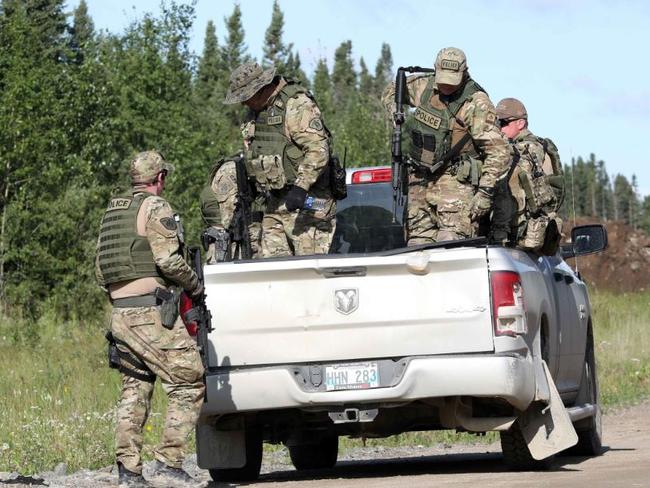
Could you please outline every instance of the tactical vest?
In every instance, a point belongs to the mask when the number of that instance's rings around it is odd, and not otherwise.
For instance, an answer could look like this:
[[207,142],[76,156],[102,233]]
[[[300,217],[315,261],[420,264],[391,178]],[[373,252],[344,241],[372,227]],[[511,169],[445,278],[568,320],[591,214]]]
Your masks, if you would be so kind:
[[147,277],[156,277],[164,280],[156,266],[151,248],[146,236],[140,236],[137,232],[137,216],[143,201],[152,194],[142,192],[135,194],[128,192],[111,199],[101,224],[99,240],[98,259],[105,285]]
[[530,183],[530,188],[523,187],[527,194],[527,199],[539,208],[547,212],[557,212],[563,202],[564,198],[565,189],[562,165],[557,148],[551,139],[536,136],[530,133],[516,142],[528,142],[542,145],[544,152],[544,161],[540,162],[534,170],[535,174],[531,175],[533,179]]
[[[468,130],[456,116],[465,102],[469,100],[474,93],[484,91],[473,79],[468,79],[461,90],[448,97],[437,93],[434,79],[432,75],[421,97],[420,103],[413,113],[413,127],[411,131],[412,140],[410,154],[412,159],[428,164],[433,164],[441,160],[443,156],[448,151],[459,141]],[[462,149],[461,154],[467,154],[472,157],[479,156],[473,144],[470,140]]]
[[202,220],[206,226],[221,226],[221,217],[218,199],[211,186],[215,176],[220,167],[226,162],[226,158],[222,158],[214,165],[210,172],[209,176],[208,183],[202,190],[199,197]]
[[252,176],[261,190],[279,190],[293,184],[297,177],[297,171],[304,158],[303,150],[286,137],[284,132],[287,101],[300,94],[305,94],[316,103],[313,97],[309,91],[293,80],[286,80],[287,84],[280,91],[271,105],[256,115],[255,122],[255,132],[253,140],[246,155],[246,167],[248,174]]

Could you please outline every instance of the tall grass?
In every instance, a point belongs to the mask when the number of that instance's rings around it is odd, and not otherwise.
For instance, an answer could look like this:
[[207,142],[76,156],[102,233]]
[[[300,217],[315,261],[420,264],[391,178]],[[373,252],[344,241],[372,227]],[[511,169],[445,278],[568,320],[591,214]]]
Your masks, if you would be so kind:
[[[60,324],[52,319],[45,319],[39,324],[29,324],[0,320],[0,471],[38,472],[49,469],[64,461],[70,470],[105,466],[113,463],[115,411],[120,389],[119,374],[106,367],[106,347],[101,327],[76,324]],[[650,396],[650,292],[636,294],[618,295],[603,293],[593,294],[592,299],[596,348],[602,403],[606,407],[638,401]],[[409,433],[387,439],[369,440],[368,444],[389,446],[463,442],[477,437],[465,434],[460,436],[447,431],[438,433]],[[159,439],[166,405],[164,393],[157,386],[151,417],[145,428],[145,457],[150,458],[152,445]],[[345,441],[341,444],[343,448],[359,445],[360,441]],[[486,440],[495,440],[495,435],[487,435]]]

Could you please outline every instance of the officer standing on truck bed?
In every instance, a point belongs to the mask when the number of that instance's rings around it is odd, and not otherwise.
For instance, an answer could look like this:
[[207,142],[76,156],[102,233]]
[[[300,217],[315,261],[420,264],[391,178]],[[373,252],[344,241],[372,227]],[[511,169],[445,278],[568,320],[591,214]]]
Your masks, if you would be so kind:
[[[498,181],[506,176],[511,158],[511,150],[497,126],[495,109],[486,92],[469,76],[465,53],[458,48],[451,47],[440,50],[435,61],[435,74],[418,74],[407,78],[407,93],[403,102],[415,108],[410,138],[407,232],[407,245],[413,245],[478,236],[479,220],[488,215],[492,209],[494,190]],[[395,111],[395,83],[386,88],[382,97],[383,102],[391,116]],[[428,169],[442,161],[444,165],[434,173]]]
[[[146,486],[142,473],[141,451],[143,442],[143,427],[148,417],[156,377],[160,378],[168,399],[168,409],[161,443],[154,451],[156,461],[154,477],[170,480],[176,484],[193,480],[181,467],[187,436],[194,428],[204,395],[203,368],[195,341],[190,337],[178,314],[178,295],[182,289],[195,296],[204,292],[195,273],[181,255],[182,229],[169,204],[161,196],[166,178],[173,168],[158,151],[146,151],[135,156],[130,165],[132,189],[111,199],[102,219],[96,257],[96,277],[101,286],[107,289],[112,304],[111,331],[108,335],[111,366],[119,369],[122,376],[122,389],[117,418],[116,439],[116,454],[120,486]],[[181,287],[173,292],[175,284]]]
[[499,127],[514,149],[515,156],[510,177],[500,182],[495,199],[495,206],[491,230],[493,242],[512,243],[523,250],[538,252],[548,255],[554,255],[558,248],[561,237],[562,220],[557,214],[564,192],[564,184],[561,164],[557,149],[551,140],[536,136],[529,130],[527,110],[522,102],[514,98],[505,98],[498,103],[496,109]]
[[[246,180],[240,185],[245,185],[247,195],[238,195],[238,187],[236,161],[239,155],[231,157],[221,158],[214,165],[210,172],[208,185],[204,187],[200,195],[200,203],[202,219],[207,228],[203,234],[207,234],[208,242],[206,260],[208,265],[232,259],[255,259],[261,257],[261,228],[264,205],[263,195],[257,194],[253,195],[254,187],[244,173],[240,175]],[[245,221],[248,228],[248,239],[250,246],[250,256],[245,256],[241,245],[235,245],[235,229],[241,229],[242,223],[235,220],[244,218],[242,212],[247,212]],[[244,204],[243,197],[251,200]],[[247,236],[239,236],[241,240]],[[239,255],[235,255],[237,250]]]
[[242,128],[246,150],[245,159],[247,174],[254,180],[258,190],[267,197],[262,223],[262,257],[270,257],[327,253],[334,235],[336,205],[330,186],[330,133],[323,122],[320,110],[311,93],[296,81],[275,75],[275,67],[264,70],[256,63],[250,62],[237,67],[231,74],[229,91],[223,103],[229,104],[242,103],[250,109],[246,122]]

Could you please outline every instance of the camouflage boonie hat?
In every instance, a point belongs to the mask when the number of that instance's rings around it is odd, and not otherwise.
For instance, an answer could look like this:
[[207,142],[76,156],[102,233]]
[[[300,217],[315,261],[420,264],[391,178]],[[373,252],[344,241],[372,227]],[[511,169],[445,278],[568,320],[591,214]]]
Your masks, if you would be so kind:
[[496,111],[498,119],[505,120],[527,119],[527,112],[525,107],[522,102],[514,98],[505,98],[498,102],[496,107]]
[[438,54],[435,63],[435,84],[459,85],[462,81],[464,73],[467,69],[466,56],[462,50],[454,47],[450,47],[441,49]]
[[151,150],[139,153],[133,159],[130,164],[129,174],[133,184],[141,184],[152,183],[160,172],[165,171],[169,174],[174,170],[173,165],[165,161],[164,156],[158,151]]
[[232,104],[245,102],[254,96],[256,92],[271,82],[275,75],[275,66],[265,70],[256,62],[250,62],[242,64],[231,73],[229,89],[223,104]]

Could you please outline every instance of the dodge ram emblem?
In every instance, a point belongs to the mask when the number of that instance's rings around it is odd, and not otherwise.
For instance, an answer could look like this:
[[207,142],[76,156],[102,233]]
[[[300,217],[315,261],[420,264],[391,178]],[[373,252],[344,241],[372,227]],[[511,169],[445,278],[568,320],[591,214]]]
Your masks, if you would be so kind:
[[359,293],[357,288],[353,288],[349,289],[339,289],[334,292],[334,302],[335,308],[338,312],[347,315],[353,312],[358,308],[359,302]]

